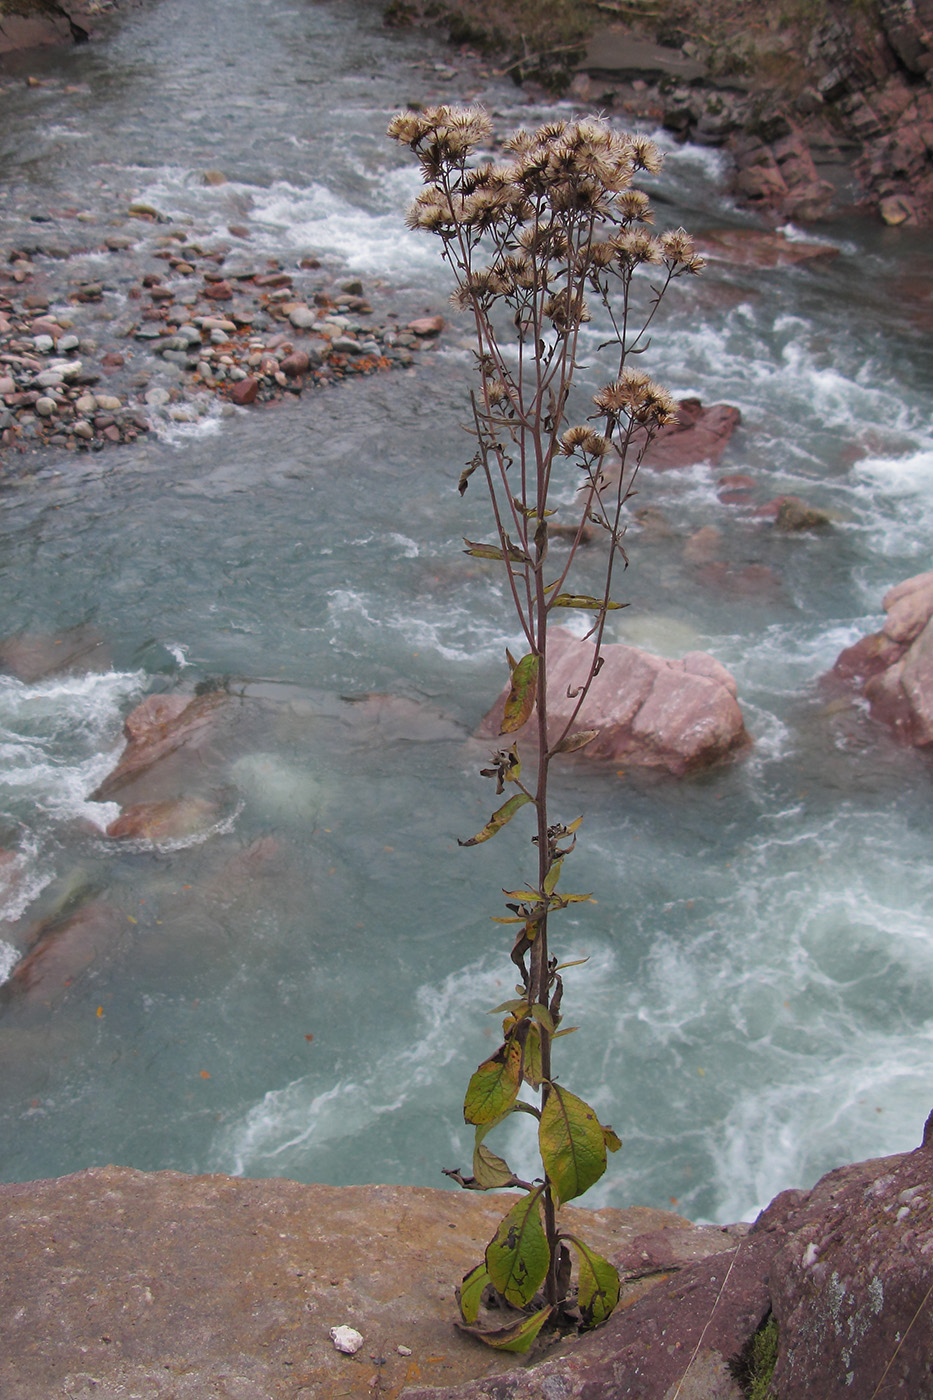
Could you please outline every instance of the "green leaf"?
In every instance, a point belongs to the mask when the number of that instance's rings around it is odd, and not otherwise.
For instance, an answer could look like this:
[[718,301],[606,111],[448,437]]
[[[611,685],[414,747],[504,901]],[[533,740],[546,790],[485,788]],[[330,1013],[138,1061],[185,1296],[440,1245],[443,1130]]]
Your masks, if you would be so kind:
[[501,561],[505,558],[502,548],[496,545],[474,542],[464,539],[468,547],[464,552],[475,557]]
[[561,593],[549,600],[549,607],[559,607],[581,609],[616,610],[628,605],[610,601],[588,595],[580,595],[565,593]]
[[475,1147],[473,1158],[473,1174],[481,1190],[504,1189],[515,1184],[516,1178],[505,1160],[494,1153],[483,1142],[478,1142]]
[[461,1314],[465,1323],[474,1324],[478,1315],[483,1292],[489,1282],[489,1275],[485,1263],[480,1263],[464,1277],[458,1291],[458,1298]]
[[599,729],[587,729],[568,735],[556,746],[555,753],[570,753],[584,747],[599,735]]
[[475,1125],[493,1123],[506,1114],[517,1096],[521,1081],[521,1048],[515,1040],[510,1040],[501,1046],[494,1056],[481,1064],[471,1077],[466,1093],[463,1110],[465,1121]]
[[485,1263],[493,1286],[515,1307],[523,1307],[529,1303],[547,1276],[550,1260],[550,1254],[540,1214],[541,1187],[518,1201],[503,1219],[493,1239],[486,1248]]
[[540,1003],[536,1002],[530,1006],[530,1013],[533,1018],[553,1036],[554,1032],[556,1028],[553,1016],[547,1007]]
[[573,1236],[566,1236],[577,1252],[579,1262],[578,1285],[578,1302],[586,1329],[594,1328],[607,1319],[618,1303],[620,1291],[620,1279],[617,1271],[611,1263],[591,1249],[585,1243]]
[[459,1330],[498,1350],[516,1353],[524,1353],[530,1350],[553,1310],[551,1306],[548,1306],[529,1316],[524,1316],[503,1328],[491,1330],[457,1324]]
[[545,895],[551,895],[556,887],[559,879],[562,865],[562,858],[553,862],[545,878],[543,887]]
[[512,670],[510,692],[506,701],[500,734],[510,733],[522,727],[530,717],[534,709],[537,695],[537,685],[540,657],[529,653],[519,661]]
[[502,1003],[487,1013],[491,1015],[522,1010],[528,1006],[527,998],[516,998]]
[[522,1074],[523,1079],[536,1091],[540,1088],[543,1078],[541,1037],[540,1026],[529,1022],[525,1036],[523,1047]]
[[458,845],[462,847],[468,847],[483,843],[498,834],[502,827],[507,824],[520,808],[533,800],[528,794],[522,793],[513,796],[494,813],[484,828],[473,837],[465,841],[458,839]]
[[564,1203],[581,1195],[602,1176],[606,1168],[606,1145],[601,1126],[593,1109],[581,1099],[552,1081],[539,1125],[539,1147],[545,1168],[559,1203]]

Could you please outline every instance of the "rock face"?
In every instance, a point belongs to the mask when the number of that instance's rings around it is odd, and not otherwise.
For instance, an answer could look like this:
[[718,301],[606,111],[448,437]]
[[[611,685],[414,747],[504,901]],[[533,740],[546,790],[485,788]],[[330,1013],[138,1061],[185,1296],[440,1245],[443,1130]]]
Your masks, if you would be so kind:
[[[413,1383],[446,1387],[510,1368],[511,1358],[485,1349],[455,1331],[453,1286],[479,1260],[505,1209],[503,1197],[393,1186],[332,1187],[161,1172],[152,1175],[110,1166],[51,1181],[0,1186],[0,1392],[5,1400],[47,1400],[54,1395],[114,1400],[323,1400],[395,1395]],[[601,1251],[614,1251],[635,1273],[651,1275],[626,1284],[626,1298],[636,1298],[653,1282],[693,1260],[733,1248],[736,1236],[716,1227],[696,1227],[670,1213],[637,1208],[626,1211],[566,1211],[567,1218]],[[338,1353],[328,1333],[347,1325],[363,1334],[363,1347],[353,1357]]]
[[881,632],[867,636],[842,652],[835,663],[832,675],[836,680],[855,685],[868,702],[872,716],[887,725],[903,740],[923,748],[933,746],[933,575],[932,571],[908,579],[889,590],[882,601],[887,617]]
[[[833,1170],[809,1192],[789,1191],[779,1195],[752,1227],[694,1227],[676,1215],[645,1209],[566,1212],[565,1225],[580,1232],[623,1273],[622,1302],[604,1328],[537,1353],[530,1365],[488,1350],[454,1331],[452,1284],[475,1264],[502,1215],[506,1197],[391,1186],[336,1187],[100,1167],[55,1180],[0,1186],[0,1392],[6,1400],[45,1400],[54,1395],[111,1400],[221,1400],[364,1400],[376,1394],[414,1400],[674,1400],[742,1400],[737,1378],[751,1338],[770,1314],[779,1327],[777,1360],[771,1384],[774,1400],[919,1400],[933,1393],[933,1316],[927,1304],[933,1281],[933,1120],[914,1152]],[[336,1350],[329,1330],[349,1326],[363,1335],[363,1345],[352,1357]]]
[[[694,651],[678,661],[665,660],[632,645],[608,644],[602,648],[603,665],[573,728],[598,730],[598,735],[582,752],[588,757],[645,768],[658,768],[679,776],[716,764],[750,744],[736,696],[736,685],[729,671],[708,654]],[[573,702],[567,695],[586,680],[592,661],[594,646],[556,628],[550,638],[548,704],[551,737],[555,740],[570,719]],[[484,718],[479,732],[486,738],[498,735],[507,694],[505,690],[491,712]]]

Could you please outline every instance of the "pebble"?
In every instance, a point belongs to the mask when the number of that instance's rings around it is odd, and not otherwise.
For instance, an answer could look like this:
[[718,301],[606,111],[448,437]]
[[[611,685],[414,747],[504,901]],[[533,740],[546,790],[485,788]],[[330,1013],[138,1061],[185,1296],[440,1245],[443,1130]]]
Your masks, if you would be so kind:
[[171,395],[169,391],[165,388],[156,386],[148,389],[145,395],[145,401],[147,405],[154,406],[162,406],[170,401]]
[[43,354],[51,353],[55,347],[55,342],[52,336],[47,334],[41,334],[34,337],[33,341],[36,351]]
[[331,1328],[329,1334],[336,1349],[342,1353],[352,1355],[359,1351],[363,1344],[363,1337],[355,1328],[344,1325]]
[[69,333],[59,338],[57,349],[61,352],[68,352],[72,350],[77,350],[80,346],[80,340],[78,336],[72,333]]
[[55,400],[48,397],[42,396],[37,399],[34,406],[35,412],[42,417],[50,417],[55,414],[58,406]]
[[114,396],[108,395],[96,395],[97,408],[112,412],[118,410],[122,405],[120,399]]

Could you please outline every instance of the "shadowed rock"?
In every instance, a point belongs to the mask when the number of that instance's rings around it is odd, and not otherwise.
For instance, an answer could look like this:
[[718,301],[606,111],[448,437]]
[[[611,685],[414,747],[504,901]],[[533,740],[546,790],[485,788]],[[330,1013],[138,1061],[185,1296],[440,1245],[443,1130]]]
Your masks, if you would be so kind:
[[128,742],[117,766],[90,796],[93,801],[106,801],[166,758],[180,750],[196,751],[208,742],[215,725],[217,710],[228,699],[224,691],[211,691],[195,698],[179,694],[149,696],[129,714],[124,725],[124,733]]

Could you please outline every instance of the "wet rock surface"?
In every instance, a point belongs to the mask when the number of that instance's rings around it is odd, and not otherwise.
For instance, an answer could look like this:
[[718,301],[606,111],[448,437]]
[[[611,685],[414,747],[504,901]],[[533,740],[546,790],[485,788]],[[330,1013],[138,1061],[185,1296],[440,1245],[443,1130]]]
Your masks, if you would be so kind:
[[872,717],[889,727],[900,739],[926,750],[933,745],[933,571],[909,578],[890,589],[883,599],[886,620],[880,632],[864,637],[840,654],[829,679],[832,683],[854,686],[868,703]]

